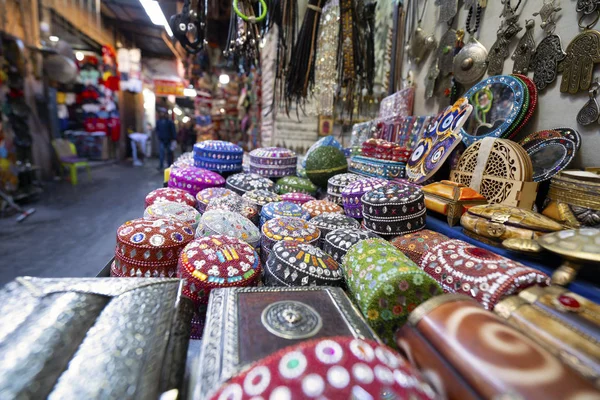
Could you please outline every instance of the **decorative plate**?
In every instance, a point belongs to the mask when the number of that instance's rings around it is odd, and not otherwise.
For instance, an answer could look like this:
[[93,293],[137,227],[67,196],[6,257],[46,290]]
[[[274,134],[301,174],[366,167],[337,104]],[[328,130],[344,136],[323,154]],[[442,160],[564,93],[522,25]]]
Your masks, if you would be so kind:
[[574,142],[576,146],[576,149],[579,150],[581,145],[581,137],[578,131],[575,130],[571,128],[564,128],[560,127],[562,128],[554,128],[554,130],[560,133],[564,137]]
[[461,137],[459,132],[473,111],[473,107],[469,104],[467,99],[463,97],[459,99],[436,118],[429,126],[423,137],[418,142],[407,164],[406,173],[409,179],[414,182],[421,183],[428,179],[439,169],[450,155],[453,149],[460,143]]
[[485,137],[505,137],[509,132],[511,127],[517,120],[524,106],[526,86],[516,77],[506,75],[491,76],[472,87],[464,95],[473,107],[473,112],[461,130],[463,142],[468,146]]
[[512,74],[514,76],[522,81],[526,88],[528,93],[528,105],[524,111],[524,117],[520,123],[513,129],[509,136],[510,140],[511,139],[516,136],[529,121],[533,115],[537,107],[538,103],[538,91],[536,86],[534,82],[528,77],[524,75],[518,74]]
[[575,156],[577,149],[576,144],[570,140],[562,137],[560,138],[553,138],[543,141],[525,149],[530,157],[533,165],[533,181],[540,182],[550,179],[559,172],[567,167],[571,162]]
[[522,139],[518,142],[523,148],[530,147],[534,146],[543,141],[554,138],[558,138],[562,137],[561,133],[556,130],[541,130],[543,131],[538,131],[531,134]]

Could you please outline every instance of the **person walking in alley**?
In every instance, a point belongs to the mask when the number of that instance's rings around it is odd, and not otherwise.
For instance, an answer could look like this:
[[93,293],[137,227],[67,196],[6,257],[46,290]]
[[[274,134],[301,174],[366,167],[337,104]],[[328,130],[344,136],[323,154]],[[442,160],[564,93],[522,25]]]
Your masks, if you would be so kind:
[[173,150],[171,147],[171,142],[176,140],[176,129],[173,121],[169,120],[166,113],[162,112],[161,111],[159,119],[156,124],[156,132],[159,144],[159,165],[158,170],[163,170],[164,167],[165,155],[167,156],[167,166],[170,166],[173,162]]

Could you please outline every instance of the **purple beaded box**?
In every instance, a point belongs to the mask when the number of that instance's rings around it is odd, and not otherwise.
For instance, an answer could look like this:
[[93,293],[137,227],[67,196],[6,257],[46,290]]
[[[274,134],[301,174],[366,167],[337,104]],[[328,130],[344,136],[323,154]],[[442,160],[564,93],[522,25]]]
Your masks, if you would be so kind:
[[239,146],[229,142],[214,140],[209,140],[195,144],[193,149],[194,165],[197,167],[204,168],[218,172],[227,172],[242,171],[243,149]]
[[268,178],[275,178],[296,175],[297,165],[297,157],[295,153],[289,149],[273,147],[267,147],[265,148],[259,148],[250,152],[250,172],[255,173]]
[[310,201],[315,200],[316,199],[312,196],[304,193],[294,192],[290,192],[292,193],[287,193],[280,196],[282,201],[290,202],[295,204],[302,205]]
[[208,188],[201,191],[197,193],[196,197],[197,203],[197,208],[201,213],[205,212],[208,205],[212,200],[233,195],[236,195],[233,191],[226,188],[219,187],[217,188]]
[[359,219],[363,217],[361,198],[367,192],[384,186],[390,183],[386,180],[381,178],[362,178],[347,185],[342,191],[342,201],[346,215]]
[[327,199],[332,202],[334,202],[339,205],[342,205],[342,196],[341,194],[344,188],[347,187],[350,183],[364,178],[362,176],[351,173],[345,173],[343,174],[339,174],[332,177],[328,179],[327,194]]
[[177,188],[185,190],[194,196],[199,192],[204,189],[212,187],[223,187],[225,184],[225,179],[217,173],[202,168],[192,167],[185,167],[183,168],[176,168],[171,171],[168,184],[169,187]]

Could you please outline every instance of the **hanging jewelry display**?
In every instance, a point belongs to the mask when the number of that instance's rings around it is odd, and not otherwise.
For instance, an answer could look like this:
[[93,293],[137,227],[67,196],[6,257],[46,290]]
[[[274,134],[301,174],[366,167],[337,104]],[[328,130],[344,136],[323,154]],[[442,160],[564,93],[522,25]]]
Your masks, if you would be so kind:
[[600,9],[595,18],[589,25],[585,26],[580,25],[585,15],[579,19],[579,25],[584,31],[576,36],[568,45],[566,51],[566,56],[562,62],[558,65],[558,71],[563,73],[560,88],[560,92],[565,93],[575,94],[580,91],[589,89],[592,82],[594,65],[596,63],[600,63],[600,32],[591,28],[597,23],[600,16]]
[[[418,20],[416,29],[411,33],[410,44],[408,50],[409,56],[417,65],[426,58],[430,51],[434,49],[436,45],[435,38],[433,34],[426,33],[421,26],[423,18],[427,8],[428,0],[424,0],[424,5]],[[411,2],[410,4],[416,3],[415,11],[418,11],[418,2]]]
[[318,115],[330,116],[334,116],[334,102],[337,91],[337,84],[338,80],[337,71],[337,63],[340,25],[340,12],[338,0],[332,0],[325,5],[321,14],[319,30],[319,39],[317,43],[317,49],[315,67],[315,81],[314,94],[316,101],[316,107]]
[[544,3],[539,12],[533,15],[539,15],[542,20],[541,27],[547,35],[538,45],[533,56],[530,68],[534,72],[533,79],[538,91],[542,91],[556,79],[559,63],[566,57],[566,53],[563,51],[560,37],[554,33],[556,25],[555,20],[555,13],[562,9],[556,6],[555,0],[544,0]]
[[431,62],[425,81],[425,99],[429,99],[433,97],[436,81],[438,77],[440,71],[438,67],[438,59],[434,58]]
[[534,54],[536,45],[533,34],[535,24],[535,20],[526,20],[526,32],[521,38],[511,58],[514,62],[513,67],[513,74],[527,74]]
[[[470,37],[468,41],[454,58],[453,65],[453,73],[456,81],[465,85],[469,85],[475,83],[483,77],[487,68],[487,58],[488,54],[487,50],[480,42],[476,40],[475,35],[480,26],[482,7],[479,2],[473,2],[474,4],[469,9],[466,24],[466,30]],[[473,28],[471,26],[471,21],[475,13],[475,24]]]
[[497,39],[490,49],[487,60],[488,62],[488,73],[490,76],[502,74],[504,62],[509,55],[509,45],[514,36],[523,29],[518,24],[518,16],[516,12],[522,2],[519,0],[515,8],[513,9],[510,4],[510,0],[501,0],[504,7],[503,11],[501,15],[504,19],[497,32]]
[[297,21],[298,15],[297,4],[297,0],[280,0],[272,2],[269,11],[267,29],[271,30],[276,24],[278,33],[277,37],[275,73],[275,80],[277,88],[276,98],[284,99],[286,77],[292,50],[296,39],[297,31]]
[[577,115],[577,121],[580,125],[587,126],[599,120],[600,114],[600,110],[599,105],[596,99],[600,85],[596,80],[591,86],[589,90],[589,100],[579,112]]
[[365,81],[364,86],[366,89],[369,96],[373,95],[375,68],[376,63],[381,61],[375,61],[375,46],[374,42],[375,28],[375,14],[376,2],[372,1],[364,5],[363,17],[365,22],[363,34],[365,45],[364,71],[365,73],[363,77]]
[[359,86],[358,81],[362,73],[362,67],[360,53],[360,46],[358,42],[359,37],[357,28],[359,24],[356,13],[353,0],[340,0],[340,26],[339,47],[337,68],[338,76],[338,86],[343,93],[342,104],[342,111],[346,111],[351,120],[355,105],[355,100],[356,90]]
[[393,1],[377,1],[375,12],[374,54],[375,60],[374,86],[376,95],[388,93],[392,60],[392,52],[394,11],[395,7]]
[[457,0],[435,0],[435,4],[439,7],[440,16],[439,14],[439,22],[443,23],[447,23],[451,21],[457,13]]
[[[454,47],[456,43],[456,31],[449,26],[448,30],[444,33],[434,54],[435,56],[431,63],[426,79],[425,86],[425,99],[433,98],[436,82],[441,73],[442,78],[452,72],[452,63],[454,55]],[[452,21],[449,21],[450,26]]]
[[266,3],[262,0],[259,7],[259,16],[256,17],[254,7],[250,3],[245,1],[241,3],[234,1],[234,6],[231,13],[227,46],[223,53],[226,58],[232,58],[235,60],[241,58],[245,65],[249,67],[259,65],[260,59],[260,31],[257,22],[263,21],[266,16]]

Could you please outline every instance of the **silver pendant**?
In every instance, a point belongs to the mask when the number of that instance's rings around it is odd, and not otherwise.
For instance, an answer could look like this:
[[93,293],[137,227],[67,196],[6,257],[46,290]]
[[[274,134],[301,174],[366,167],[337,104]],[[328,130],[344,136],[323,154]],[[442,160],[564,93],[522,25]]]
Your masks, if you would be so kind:
[[[488,63],[488,73],[490,76],[502,74],[504,62],[509,55],[509,44],[513,37],[522,29],[518,24],[518,16],[512,15],[505,19],[497,33],[497,39],[491,48],[487,59]],[[507,11],[506,11],[501,15],[507,15]]]
[[529,69],[530,64],[534,54],[536,45],[533,35],[533,32],[535,24],[534,20],[526,20],[526,31],[520,40],[511,58],[514,60],[513,69],[513,74],[522,74],[526,75]]
[[438,6],[440,11],[439,22],[443,23],[447,23],[452,20],[456,14],[458,7],[457,0],[435,0],[435,4]]
[[409,54],[416,64],[418,64],[425,59],[430,51],[434,48],[436,44],[434,35],[426,33],[419,24],[416,29],[411,39],[409,50]]
[[534,13],[533,16],[540,16],[542,22],[540,26],[544,31],[548,35],[553,34],[556,26],[556,22],[554,19],[554,14],[562,9],[558,5],[557,0],[544,0],[543,5],[539,12]]
[[453,62],[456,42],[457,40],[457,34],[455,30],[450,28],[444,34],[440,40],[437,51],[438,63],[438,67],[441,75],[446,76],[452,73],[453,67]]
[[596,80],[592,85],[589,91],[589,100],[579,112],[577,116],[577,121],[580,125],[587,126],[599,120],[600,114],[600,109],[596,97],[600,85]]
[[553,34],[547,36],[541,41],[537,47],[531,64],[531,68],[534,74],[533,79],[538,91],[542,91],[557,78],[558,64],[565,59],[566,55],[562,48],[561,40],[558,35]]
[[471,36],[469,40],[454,58],[453,65],[453,70],[454,76],[457,82],[467,85],[479,81],[484,74],[487,68],[487,61],[488,53],[486,48],[472,36]]
[[425,84],[425,99],[429,99],[432,98],[434,93],[436,80],[438,76],[440,71],[438,67],[438,60],[434,59],[431,63],[426,79]]
[[577,0],[576,11],[579,12],[583,12],[583,14],[588,15],[594,13],[600,4],[600,0]]

